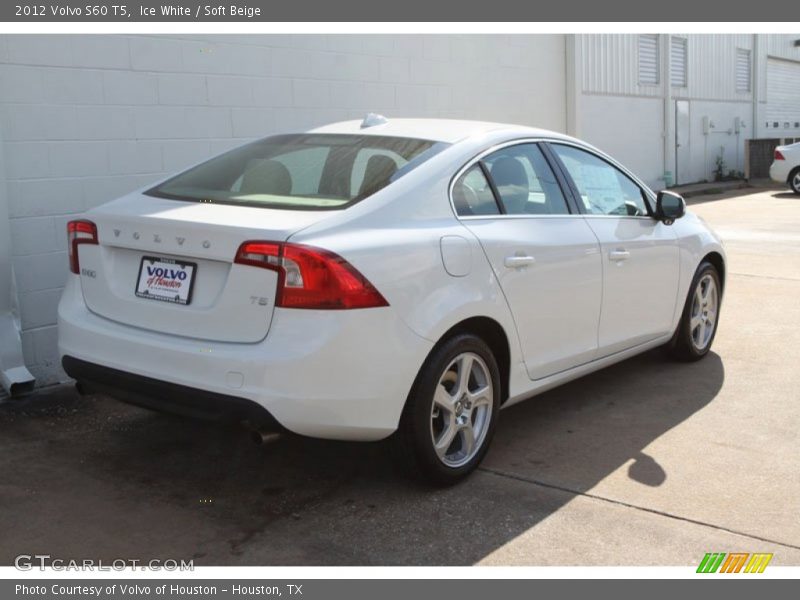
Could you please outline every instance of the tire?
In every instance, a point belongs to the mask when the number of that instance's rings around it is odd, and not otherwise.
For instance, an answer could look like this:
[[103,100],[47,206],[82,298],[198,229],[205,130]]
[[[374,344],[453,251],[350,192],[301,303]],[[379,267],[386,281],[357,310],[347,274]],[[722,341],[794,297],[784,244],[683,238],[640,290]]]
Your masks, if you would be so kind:
[[[392,439],[395,455],[410,475],[436,485],[452,485],[462,480],[476,468],[485,456],[495,430],[500,406],[500,382],[499,369],[492,351],[482,339],[472,334],[462,333],[450,338],[433,350],[422,367],[413,385],[402,414],[399,428]],[[465,387],[461,373],[470,373]],[[440,442],[437,452],[436,441]]]
[[704,261],[699,266],[692,281],[679,325],[668,347],[669,353],[675,358],[685,361],[696,361],[702,359],[711,349],[718,327],[722,288],[717,270],[711,263]]
[[793,169],[788,178],[788,183],[791,190],[796,194],[800,194],[800,167]]

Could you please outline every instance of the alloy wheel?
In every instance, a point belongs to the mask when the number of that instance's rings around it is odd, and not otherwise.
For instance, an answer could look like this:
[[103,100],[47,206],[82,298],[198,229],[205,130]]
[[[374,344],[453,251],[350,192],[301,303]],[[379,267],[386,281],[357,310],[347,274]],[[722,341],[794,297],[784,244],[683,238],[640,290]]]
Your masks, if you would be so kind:
[[698,281],[693,297],[690,318],[690,331],[692,343],[696,350],[701,351],[705,350],[710,343],[713,336],[717,321],[719,298],[716,281],[712,275],[707,273]]
[[436,454],[441,462],[450,468],[457,468],[469,462],[478,452],[485,441],[492,415],[494,391],[489,369],[483,359],[475,353],[465,352],[455,357],[444,371],[436,387],[431,408],[431,437]]

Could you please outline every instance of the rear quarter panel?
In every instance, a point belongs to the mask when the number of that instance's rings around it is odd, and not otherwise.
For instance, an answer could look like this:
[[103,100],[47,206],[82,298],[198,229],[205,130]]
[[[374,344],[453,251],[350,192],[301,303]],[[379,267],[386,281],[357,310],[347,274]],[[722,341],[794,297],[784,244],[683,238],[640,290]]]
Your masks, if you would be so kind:
[[[392,308],[414,333],[436,344],[450,328],[464,320],[478,315],[498,321],[508,336],[512,375],[511,391],[518,387],[514,383],[523,371],[519,343],[511,313],[478,240],[455,216],[449,201],[448,190],[451,177],[484,144],[478,143],[459,152],[444,152],[380,192],[330,219],[293,234],[289,241],[322,247],[341,255],[365,276],[384,296]],[[460,277],[449,274],[443,262],[440,240],[447,236],[461,237],[468,248],[469,271]],[[417,368],[421,367],[427,355],[419,357]],[[528,379],[525,375],[519,382],[520,387]]]

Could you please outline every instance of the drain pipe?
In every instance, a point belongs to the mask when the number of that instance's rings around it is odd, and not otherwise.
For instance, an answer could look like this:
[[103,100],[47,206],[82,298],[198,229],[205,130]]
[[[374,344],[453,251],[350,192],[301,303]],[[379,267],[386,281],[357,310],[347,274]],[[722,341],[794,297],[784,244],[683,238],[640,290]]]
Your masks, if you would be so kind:
[[671,34],[661,34],[661,61],[663,100],[663,121],[664,125],[663,140],[663,173],[664,187],[667,188],[675,184],[677,180],[677,174],[674,168],[671,168],[675,151],[675,134],[673,130],[674,113],[675,111],[672,101],[671,72]]
[[752,114],[752,120],[751,133],[752,139],[759,139],[760,123],[759,107],[760,95],[760,75],[761,71],[760,66],[761,61],[760,57],[761,49],[761,44],[760,42],[761,34],[753,34],[753,48],[751,54],[752,73],[751,90]]
[[0,128],[0,384],[7,395],[14,396],[33,390],[35,379],[25,366],[22,351],[16,289],[11,259],[11,246],[8,207],[8,198],[5,179],[5,167],[3,159],[3,151],[2,128]]

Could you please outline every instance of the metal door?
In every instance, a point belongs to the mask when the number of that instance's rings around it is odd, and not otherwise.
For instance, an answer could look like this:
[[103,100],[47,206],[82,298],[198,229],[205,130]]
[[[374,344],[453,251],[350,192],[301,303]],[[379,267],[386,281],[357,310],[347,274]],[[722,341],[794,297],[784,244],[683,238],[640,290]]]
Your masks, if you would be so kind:
[[690,134],[689,101],[685,100],[677,100],[675,103],[675,136],[676,184],[683,184],[691,182],[690,167],[690,147],[689,142]]

